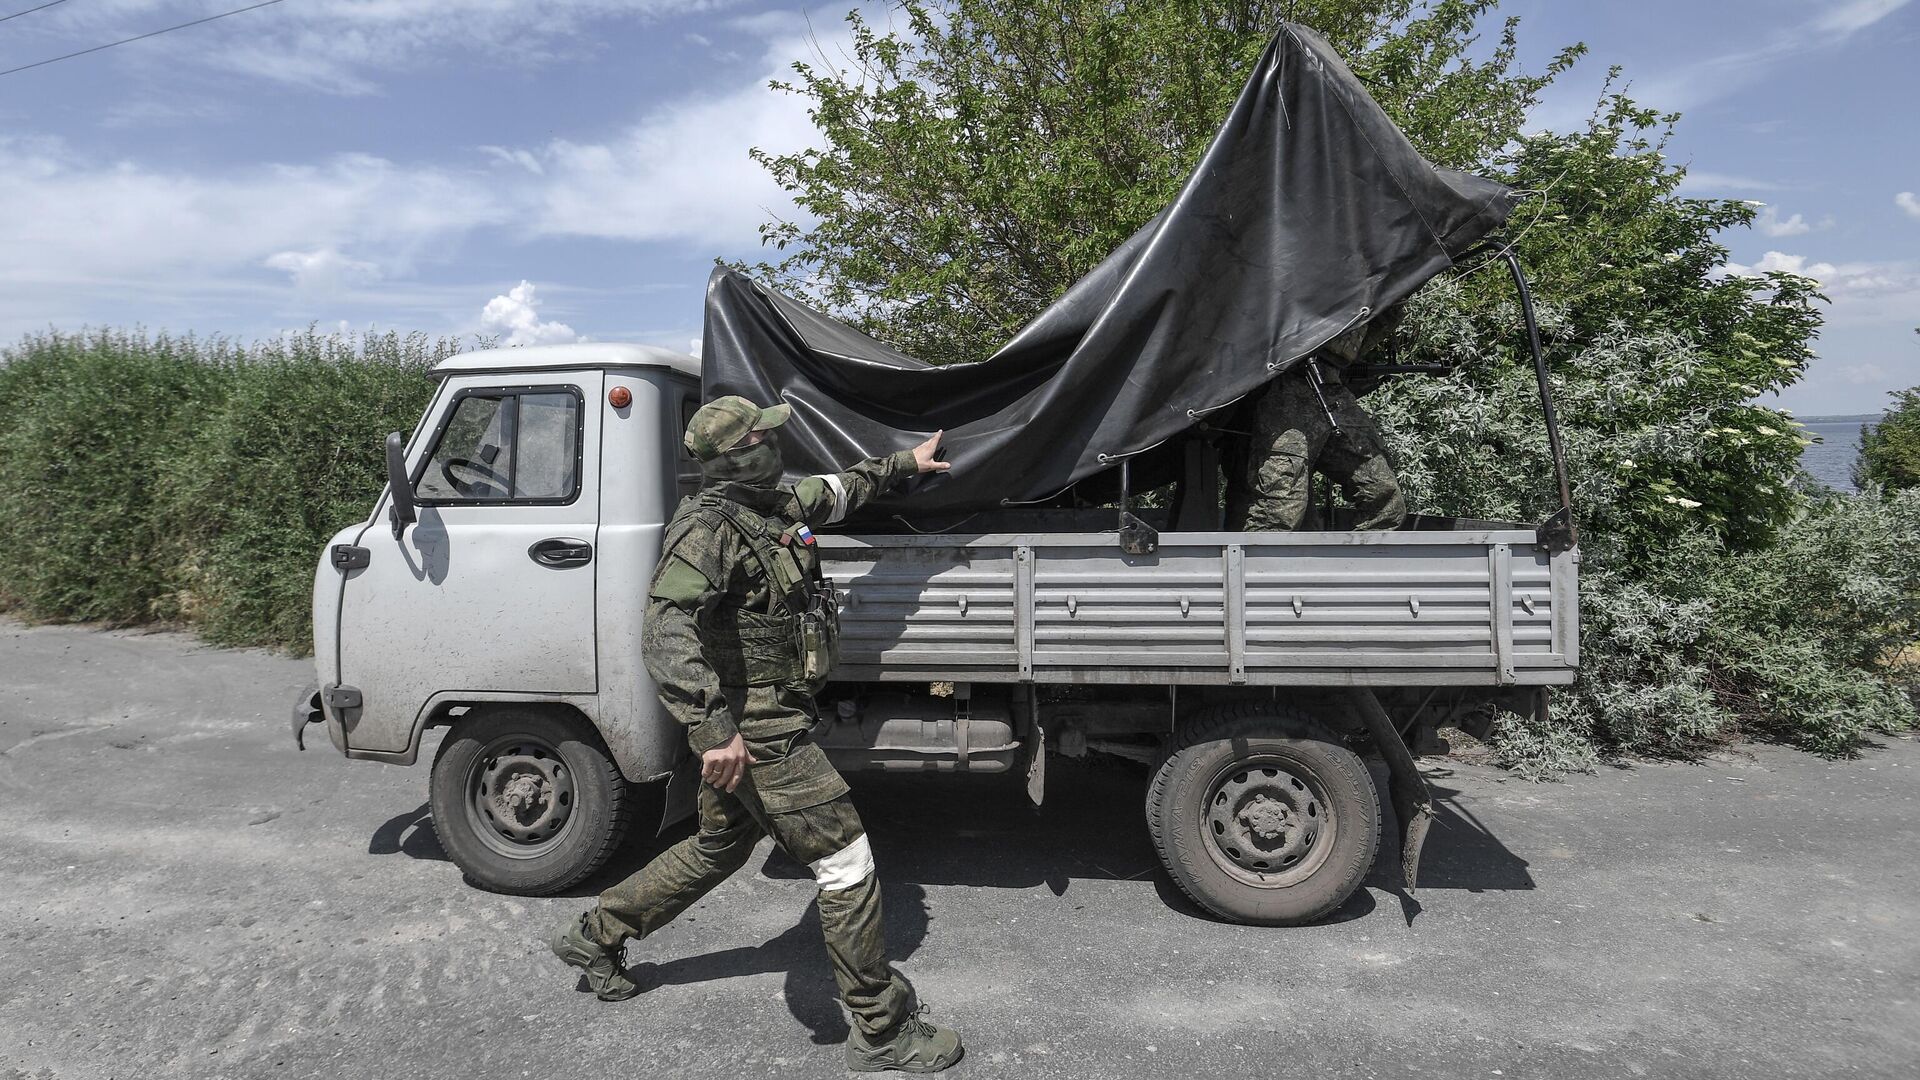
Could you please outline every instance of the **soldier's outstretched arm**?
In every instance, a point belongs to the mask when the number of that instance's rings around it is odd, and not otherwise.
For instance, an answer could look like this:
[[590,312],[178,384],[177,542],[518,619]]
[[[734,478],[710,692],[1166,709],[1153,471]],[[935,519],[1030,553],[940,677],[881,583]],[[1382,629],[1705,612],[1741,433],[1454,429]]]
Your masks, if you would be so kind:
[[811,476],[799,482],[794,489],[804,517],[823,525],[835,524],[902,481],[918,473],[947,471],[951,464],[935,459],[943,432],[937,433],[915,448],[864,461],[840,473]]

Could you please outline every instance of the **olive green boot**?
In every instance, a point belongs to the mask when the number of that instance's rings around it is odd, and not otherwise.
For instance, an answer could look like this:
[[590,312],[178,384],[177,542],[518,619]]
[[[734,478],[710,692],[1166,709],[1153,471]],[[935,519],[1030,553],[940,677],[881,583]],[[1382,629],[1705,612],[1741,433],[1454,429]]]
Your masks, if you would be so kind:
[[589,988],[603,1001],[619,1001],[630,999],[642,990],[629,976],[622,963],[622,949],[609,949],[588,937],[584,930],[585,913],[569,918],[556,928],[550,939],[550,946],[554,954],[567,964],[583,969]]
[[958,1033],[924,1019],[925,1007],[908,1016],[889,1031],[871,1039],[856,1029],[851,1033],[846,1045],[846,1056],[849,1069],[856,1072],[875,1072],[891,1070],[913,1073],[930,1073],[944,1070],[959,1061],[964,1052]]

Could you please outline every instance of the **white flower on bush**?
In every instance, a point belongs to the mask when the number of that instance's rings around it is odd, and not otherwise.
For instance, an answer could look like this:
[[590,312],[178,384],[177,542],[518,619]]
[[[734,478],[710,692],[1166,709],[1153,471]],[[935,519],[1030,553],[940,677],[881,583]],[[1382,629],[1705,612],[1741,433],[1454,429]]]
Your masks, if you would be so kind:
[[1701,502],[1683,497],[1668,494],[1662,497],[1665,502],[1679,506],[1685,509],[1692,509],[1699,508],[1702,504]]

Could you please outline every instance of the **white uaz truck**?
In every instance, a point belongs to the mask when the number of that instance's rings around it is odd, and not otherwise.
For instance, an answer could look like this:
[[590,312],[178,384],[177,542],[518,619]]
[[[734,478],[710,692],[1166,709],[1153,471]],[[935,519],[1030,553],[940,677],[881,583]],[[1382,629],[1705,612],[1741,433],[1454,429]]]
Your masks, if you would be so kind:
[[[1113,753],[1148,765],[1144,820],[1169,874],[1198,903],[1223,918],[1261,924],[1298,924],[1330,913],[1360,885],[1378,851],[1383,807],[1362,752],[1385,759],[1410,888],[1431,807],[1411,752],[1439,725],[1482,726],[1496,709],[1545,710],[1545,687],[1572,682],[1578,661],[1577,547],[1564,527],[1417,517],[1399,532],[1156,532],[1122,503],[1122,514],[1096,509],[980,517],[968,533],[836,532],[816,522],[825,570],[840,589],[840,656],[813,735],[843,770],[1027,771],[1029,797],[1042,799],[1047,754]],[[659,704],[639,651],[647,584],[677,500],[699,489],[700,467],[680,447],[684,425],[701,400],[699,360],[665,350],[618,343],[468,352],[438,364],[439,387],[413,435],[388,438],[389,485],[365,520],[338,532],[319,561],[313,597],[317,686],[294,709],[294,735],[317,723],[348,758],[412,765],[428,728],[445,728],[430,779],[433,823],[445,851],[479,885],[504,892],[545,895],[571,886],[603,864],[633,822],[636,784],[668,783],[667,816],[687,813],[697,777],[682,729]]]

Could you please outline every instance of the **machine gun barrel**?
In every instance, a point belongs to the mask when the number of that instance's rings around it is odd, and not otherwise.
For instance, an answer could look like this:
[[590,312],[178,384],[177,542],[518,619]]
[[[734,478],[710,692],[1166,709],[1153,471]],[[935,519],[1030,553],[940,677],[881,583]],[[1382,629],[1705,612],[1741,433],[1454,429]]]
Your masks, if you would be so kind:
[[1399,374],[1418,374],[1441,375],[1450,374],[1454,369],[1451,365],[1441,364],[1374,364],[1370,365],[1360,365],[1350,369],[1353,375],[1360,378]]
[[1304,362],[1305,373],[1310,386],[1333,431],[1337,433],[1341,431],[1341,427],[1334,412],[1325,394],[1323,377],[1317,360],[1309,359]]

